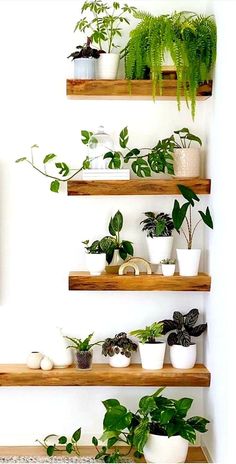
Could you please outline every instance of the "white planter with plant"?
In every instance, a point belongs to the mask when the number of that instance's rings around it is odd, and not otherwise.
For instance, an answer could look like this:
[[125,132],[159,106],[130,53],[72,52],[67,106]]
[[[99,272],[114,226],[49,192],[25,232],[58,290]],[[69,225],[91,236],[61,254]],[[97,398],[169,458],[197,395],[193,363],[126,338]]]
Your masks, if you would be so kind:
[[171,258],[166,258],[168,259],[163,259],[161,262],[162,274],[165,276],[173,276],[175,271],[176,264],[176,260]]
[[136,10],[136,8],[128,5],[121,6],[118,2],[113,2],[111,6],[101,0],[97,0],[93,1],[87,1],[82,5],[81,14],[89,12],[90,14],[88,18],[82,17],[77,23],[75,29],[83,32],[87,31],[87,35],[91,38],[92,42],[97,44],[99,48],[100,56],[97,62],[96,79],[116,79],[117,75],[120,57],[118,53],[114,53],[113,50],[119,47],[115,41],[116,37],[121,37],[122,29],[122,24],[129,24],[128,16],[133,14]]
[[195,178],[200,177],[201,163],[200,152],[200,148],[192,148],[191,145],[192,142],[197,142],[201,147],[202,143],[200,138],[190,133],[189,128],[185,128],[173,132],[179,136],[179,141],[178,143],[174,137],[175,143],[175,147],[173,155],[173,161],[174,173],[175,177],[184,178]]
[[207,328],[207,323],[196,325],[199,315],[198,309],[194,308],[184,315],[176,310],[173,314],[173,320],[164,320],[160,322],[163,324],[163,333],[166,334],[172,332],[168,335],[167,342],[170,347],[170,359],[173,367],[179,369],[189,369],[193,368],[196,362],[197,354],[197,347],[195,343],[192,343],[191,337],[199,337]]
[[91,38],[87,37],[87,43],[82,46],[76,46],[77,50],[69,55],[68,58],[72,58],[74,65],[74,79],[95,79],[96,75],[96,62],[100,55],[99,51],[96,49],[91,47]]
[[124,332],[120,332],[122,333],[117,334],[112,338],[106,338],[102,346],[102,354],[109,357],[109,364],[113,367],[125,367],[129,366],[131,359],[132,352],[137,352],[137,344],[127,337],[127,334]]
[[163,368],[166,345],[165,341],[157,341],[162,336],[163,324],[154,322],[151,326],[148,326],[144,329],[140,329],[130,332],[130,334],[137,337],[140,341],[139,346],[142,368],[149,370],[158,370]]
[[147,441],[144,447],[144,453],[145,459],[147,463],[162,463],[160,464],[169,463],[185,463],[187,455],[189,442],[187,440],[181,437],[180,435],[168,437],[168,436],[155,435],[150,433]]
[[89,240],[86,240],[82,242],[84,245],[87,252],[86,255],[86,266],[91,275],[96,276],[101,275],[104,270],[105,270],[106,262],[106,254],[102,248],[99,240],[94,241],[90,246],[89,244]]
[[[187,201],[181,207],[177,199],[175,200],[172,215],[174,226],[178,233],[182,232],[187,243],[187,249],[176,249],[179,266],[179,274],[182,276],[194,276],[198,274],[201,249],[193,249],[192,246],[194,235],[199,224],[203,221],[209,228],[213,229],[213,223],[210,212],[209,207],[207,207],[205,212],[198,210],[200,216],[200,220],[194,224],[192,218],[192,209],[195,205],[195,201],[198,202],[200,201],[199,197],[195,194],[193,190],[183,185],[179,184],[178,187],[180,192]],[[186,229],[182,227],[185,220]]]
[[157,214],[153,212],[145,212],[146,219],[140,222],[143,226],[142,230],[147,233],[147,238],[146,236],[148,250],[149,262],[152,264],[158,265],[157,271],[159,274],[159,265],[162,260],[171,257],[173,242],[172,232],[174,228],[173,222],[170,216],[162,212]]

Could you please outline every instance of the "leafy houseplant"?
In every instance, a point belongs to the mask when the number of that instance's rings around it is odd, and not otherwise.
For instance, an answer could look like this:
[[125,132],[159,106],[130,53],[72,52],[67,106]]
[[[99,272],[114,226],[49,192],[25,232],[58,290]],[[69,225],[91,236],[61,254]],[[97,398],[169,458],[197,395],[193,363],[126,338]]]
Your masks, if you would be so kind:
[[121,240],[120,235],[123,225],[123,217],[122,213],[118,210],[113,217],[110,218],[109,227],[110,236],[106,236],[101,239],[100,243],[100,247],[105,251],[108,264],[112,264],[113,257],[116,250],[122,260],[125,260],[129,256],[133,256],[134,250],[131,241]]
[[151,325],[144,328],[146,329],[140,329],[130,332],[131,335],[136,336],[140,340],[139,347],[140,354],[141,358],[142,367],[145,369],[149,369],[154,370],[163,368],[164,358],[166,345],[165,342],[159,341],[157,340],[162,336],[163,324],[155,322]]
[[162,270],[162,274],[165,276],[170,276],[174,275],[176,262],[176,259],[170,258],[166,258],[168,259],[164,259],[160,262]]
[[106,262],[106,254],[101,245],[101,243],[99,240],[95,240],[90,246],[89,244],[89,240],[86,240],[82,242],[84,244],[86,252],[86,264],[89,271],[91,275],[100,275],[105,268]]
[[144,224],[142,230],[148,234],[146,238],[150,263],[158,265],[157,272],[159,271],[159,264],[161,261],[163,259],[171,256],[173,241],[172,233],[174,226],[172,219],[169,215],[162,212],[157,214],[153,212],[145,212],[146,219],[142,220],[140,224]]
[[176,12],[155,17],[149,13],[141,12],[136,12],[135,15],[141,22],[131,31],[129,41],[123,53],[125,57],[126,79],[144,79],[147,73],[147,69],[150,70],[153,86],[153,97],[155,98],[157,86],[162,90],[162,68],[164,61],[165,54],[169,52],[176,68],[177,80],[177,96],[178,108],[180,108],[180,100],[181,90],[183,89],[186,101],[191,103],[191,110],[193,118],[195,114],[197,89],[199,84],[210,79],[216,58],[216,25],[213,17],[201,15],[184,11],[182,12]]
[[[175,147],[173,155],[173,161],[175,176],[183,178],[190,177],[199,177],[200,173],[200,150],[197,148],[191,148],[192,142],[194,142],[202,146],[202,142],[200,138],[190,132],[188,128],[182,128],[182,129],[175,131],[172,137],[175,143]],[[178,140],[175,139],[177,134]]]
[[173,312],[173,320],[166,319],[160,322],[163,324],[163,335],[172,332],[168,335],[167,342],[170,347],[170,356],[173,367],[178,368],[191,368],[195,365],[197,352],[196,349],[196,344],[192,343],[191,336],[198,337],[207,329],[207,323],[196,325],[199,315],[198,309],[194,308],[184,315],[177,311]]
[[64,337],[73,344],[67,347],[75,350],[76,352],[77,365],[79,369],[91,369],[92,361],[92,347],[96,345],[99,345],[103,342],[101,341],[93,343],[90,343],[91,338],[93,337],[93,333],[91,333],[83,340],[66,336]]
[[77,50],[69,55],[67,58],[71,58],[74,63],[74,79],[95,79],[95,61],[100,57],[100,52],[96,49],[91,47],[91,38],[87,36],[87,40],[84,45],[80,45],[76,47]]
[[116,334],[114,338],[106,338],[102,346],[102,354],[105,356],[109,356],[110,360],[110,365],[113,367],[127,367],[130,363],[131,353],[137,351],[137,344],[127,337],[127,334],[124,332],[120,332],[122,333]]
[[72,58],[73,62],[75,59],[84,58],[93,58],[98,59],[100,55],[99,51],[96,49],[91,47],[91,39],[92,38],[88,37],[87,38],[86,44],[85,44],[82,46],[80,45],[75,48],[77,49],[76,51],[71,53],[67,58]]

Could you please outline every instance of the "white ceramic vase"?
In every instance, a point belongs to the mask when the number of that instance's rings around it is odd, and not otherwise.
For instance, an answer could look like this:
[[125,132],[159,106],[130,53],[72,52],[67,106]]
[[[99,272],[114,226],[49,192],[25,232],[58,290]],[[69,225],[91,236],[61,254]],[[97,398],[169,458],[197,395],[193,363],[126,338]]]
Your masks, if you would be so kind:
[[97,67],[96,65],[97,71],[96,73],[97,79],[116,79],[118,70],[119,62],[119,54],[115,53],[101,53],[99,58],[96,61]]
[[175,177],[183,178],[200,177],[200,150],[197,148],[178,148],[174,150],[173,157],[173,165],[174,169]]
[[96,276],[100,275],[104,270],[105,269],[106,261],[106,255],[105,253],[97,254],[88,254],[90,253],[86,254],[86,264],[87,268],[91,275]]
[[[173,237],[146,237],[148,250],[149,262],[152,264],[159,265],[161,261],[161,260],[166,259],[171,257],[172,248],[173,244]],[[157,273],[160,273],[159,269],[157,269]]]
[[188,449],[188,441],[180,436],[174,436],[170,437],[157,435],[149,434],[147,442],[144,448],[144,456],[147,463],[166,464],[171,464],[184,463],[186,460]]
[[42,353],[38,352],[31,352],[28,356],[26,361],[27,367],[29,367],[31,369],[40,369],[41,360],[42,360],[44,356]]
[[165,276],[173,276],[175,271],[175,264],[162,264],[162,274]]
[[189,369],[193,368],[196,362],[197,353],[196,344],[191,344],[190,346],[186,347],[185,347],[181,345],[172,345],[170,348],[170,357],[171,363],[174,368],[181,369]]
[[95,79],[96,67],[95,69],[96,61],[98,61],[94,58],[78,58],[74,60],[74,78],[77,79]]
[[42,370],[48,371],[53,369],[53,363],[50,358],[46,357],[42,357],[44,358],[41,361],[40,366]]
[[166,344],[165,342],[159,342],[157,343],[139,343],[139,348],[141,360],[142,367],[143,369],[152,370],[158,370],[163,368],[164,358],[165,354]]
[[131,359],[120,353],[116,354],[115,354],[111,357],[109,357],[109,362],[110,366],[118,368],[122,368],[127,367],[130,365]]
[[194,276],[198,275],[201,251],[200,249],[176,249],[179,266],[179,275],[184,276]]
[[63,335],[62,330],[61,328],[56,328],[54,332],[54,333],[51,334],[50,339],[50,345],[47,350],[47,354],[51,361],[52,361],[55,368],[66,368],[70,366],[73,362],[73,358],[72,354],[71,349],[67,348],[68,344],[68,343]]

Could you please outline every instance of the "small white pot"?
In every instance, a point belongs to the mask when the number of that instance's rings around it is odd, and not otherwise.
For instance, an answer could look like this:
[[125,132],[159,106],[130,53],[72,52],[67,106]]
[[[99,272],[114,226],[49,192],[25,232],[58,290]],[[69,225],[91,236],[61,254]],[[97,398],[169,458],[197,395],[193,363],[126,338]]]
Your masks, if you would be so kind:
[[179,345],[174,345],[170,346],[170,357],[171,363],[174,368],[181,369],[189,369],[193,368],[196,362],[197,353],[196,344],[191,344],[190,346],[186,347]]
[[139,348],[141,359],[142,367],[143,369],[152,370],[158,370],[163,368],[164,358],[165,354],[166,344],[165,342],[161,342],[159,343],[139,343]]
[[199,267],[201,251],[200,249],[177,249],[177,255],[179,266],[179,274],[182,276],[194,276],[198,275],[198,271]]
[[116,79],[118,70],[119,62],[119,54],[113,53],[101,53],[99,58],[95,61],[97,61],[97,71],[96,73],[97,79]]
[[162,264],[162,274],[165,276],[170,276],[174,275],[175,269],[175,264]]
[[186,460],[188,449],[188,441],[180,436],[173,436],[169,438],[166,436],[162,436],[150,434],[149,435],[146,445],[144,447],[144,456],[147,463],[166,463],[171,464],[184,463]]
[[95,74],[96,70],[95,65],[97,60],[94,58],[78,58],[74,60],[74,78],[77,79],[95,79]]
[[[159,265],[161,260],[166,259],[171,257],[172,248],[173,244],[173,237],[146,237],[147,244],[148,250],[149,262],[152,264]],[[157,273],[159,270],[158,268]]]
[[53,369],[53,363],[51,359],[47,357],[43,357],[43,359],[41,361],[40,366],[42,370],[48,371]]
[[104,253],[100,253],[102,254],[86,254],[86,265],[90,274],[94,276],[99,275],[104,271],[106,263],[106,254]]
[[42,360],[44,356],[42,353],[38,352],[31,352],[28,356],[26,361],[27,367],[29,367],[31,369],[40,369],[41,360]]
[[126,356],[121,354],[122,353],[114,354],[114,356],[110,357],[109,358],[109,362],[110,366],[115,367],[116,367],[120,368],[127,367],[130,365],[131,358],[127,358]]
[[179,148],[174,150],[173,157],[173,165],[174,169],[175,177],[186,178],[195,177],[195,178],[200,176],[200,150],[197,148]]

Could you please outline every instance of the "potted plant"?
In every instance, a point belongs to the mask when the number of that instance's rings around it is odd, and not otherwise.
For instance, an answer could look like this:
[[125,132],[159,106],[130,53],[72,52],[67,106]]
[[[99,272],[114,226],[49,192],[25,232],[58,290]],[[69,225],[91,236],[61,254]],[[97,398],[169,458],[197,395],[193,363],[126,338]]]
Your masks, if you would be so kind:
[[130,338],[128,338],[126,332],[122,332],[115,335],[114,338],[106,338],[102,346],[102,354],[109,357],[109,362],[112,367],[125,367],[129,366],[131,359],[131,353],[137,351],[137,344],[133,342]]
[[191,336],[198,337],[207,329],[207,323],[195,325],[200,314],[197,308],[192,309],[185,315],[177,311],[173,312],[173,320],[164,320],[160,322],[163,324],[163,335],[171,332],[167,338],[167,342],[170,347],[170,358],[173,368],[188,369],[193,368],[196,362],[197,352],[196,344],[191,342]]
[[76,24],[75,29],[84,32],[89,31],[89,35],[92,41],[98,45],[100,56],[97,65],[97,79],[116,79],[119,62],[119,54],[112,51],[119,46],[115,43],[115,39],[121,37],[122,27],[121,29],[122,24],[129,24],[128,15],[133,14],[136,10],[136,8],[126,4],[122,6],[117,2],[113,2],[111,6],[101,0],[94,0],[92,1],[85,1],[81,10],[81,15],[86,12],[90,12],[90,18],[82,17]]
[[170,258],[166,258],[168,259],[164,259],[161,261],[162,273],[165,276],[170,276],[174,275],[176,262],[176,259]]
[[141,358],[142,368],[145,369],[155,370],[162,369],[163,367],[166,345],[165,341],[160,341],[158,340],[162,335],[163,324],[155,322],[151,325],[144,328],[146,329],[140,329],[130,332],[131,335],[136,336],[140,340],[139,347],[140,354]]
[[[195,203],[200,201],[199,197],[193,192],[193,190],[183,185],[179,184],[178,189],[187,202],[180,206],[179,201],[175,199],[172,215],[174,226],[178,233],[182,232],[187,243],[187,249],[177,249],[177,257],[179,265],[179,274],[182,276],[194,276],[198,274],[201,250],[192,248],[194,235],[199,224],[203,221],[209,228],[213,229],[213,223],[209,208],[208,206],[205,213],[199,210],[200,219],[194,226],[192,219],[192,209],[195,205]],[[186,228],[185,230],[182,226],[185,220]]]
[[200,176],[200,152],[199,148],[191,147],[192,142],[195,142],[202,146],[202,142],[200,138],[190,133],[189,128],[183,128],[173,132],[180,138],[177,142],[175,136],[173,136],[175,143],[175,147],[173,155],[173,159],[174,173],[175,177],[184,178],[196,178]]
[[97,240],[95,240],[90,246],[89,244],[89,240],[86,240],[82,242],[84,244],[86,252],[86,265],[91,275],[95,276],[99,275],[104,271],[106,264],[106,254],[104,249],[102,248],[101,241]]
[[92,347],[98,345],[99,345],[103,342],[101,341],[93,343],[90,343],[91,338],[93,337],[93,333],[91,333],[83,340],[66,336],[65,337],[67,340],[73,343],[73,344],[67,347],[75,350],[76,354],[77,367],[81,370],[86,369],[90,370],[92,366],[92,360],[93,354]]
[[171,253],[173,244],[173,240],[172,233],[174,226],[172,219],[169,215],[162,212],[156,214],[153,212],[145,212],[146,219],[142,220],[140,224],[144,224],[142,230],[147,233],[147,238],[146,236],[148,250],[149,260],[151,264],[158,265],[157,273],[158,271],[161,260],[171,257]]
[[95,79],[95,64],[100,55],[99,51],[96,49],[91,47],[91,38],[87,36],[87,40],[84,45],[80,45],[76,47],[77,50],[69,55],[67,58],[71,58],[74,63],[74,79]]

